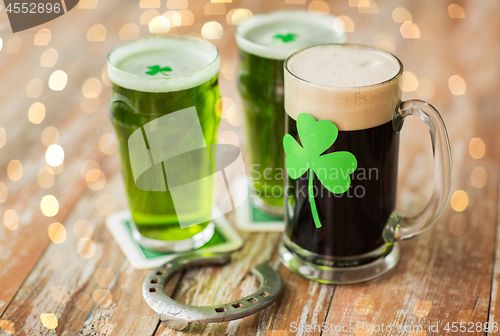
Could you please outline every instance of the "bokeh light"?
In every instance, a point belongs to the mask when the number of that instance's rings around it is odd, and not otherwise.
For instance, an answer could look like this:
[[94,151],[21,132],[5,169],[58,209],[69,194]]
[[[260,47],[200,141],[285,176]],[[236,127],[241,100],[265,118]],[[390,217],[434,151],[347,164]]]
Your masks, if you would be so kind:
[[458,236],[462,235],[464,233],[467,226],[467,221],[464,215],[462,214],[455,214],[450,220],[449,225],[449,229],[452,234]]
[[109,155],[116,153],[118,146],[118,145],[115,134],[113,133],[106,133],[101,136],[98,144],[99,148],[104,154]]
[[28,83],[26,91],[29,98],[39,98],[42,93],[43,89],[43,84],[42,80],[38,78],[34,78]]
[[413,20],[412,15],[406,8],[402,7],[396,7],[392,13],[392,17],[395,22],[399,23],[403,23],[409,21],[411,22]]
[[49,147],[49,146],[57,143],[59,139],[59,134],[58,129],[52,126],[47,126],[43,131],[41,137],[42,144],[47,147]]
[[39,124],[44,120],[46,113],[45,105],[39,102],[34,102],[30,107],[28,111],[28,120],[34,124]]
[[20,50],[22,46],[22,39],[18,36],[14,36],[16,37],[12,37],[7,43],[6,48],[6,52],[9,54],[17,54]]
[[86,183],[89,189],[96,191],[101,189],[105,186],[106,182],[106,178],[104,173],[100,170],[90,170],[85,177]]
[[359,297],[355,300],[354,305],[354,310],[357,314],[362,316],[366,315],[370,313],[374,306],[374,300],[370,297]]
[[372,0],[360,0],[357,7],[358,7],[358,12],[362,14],[375,14],[379,13],[379,8],[376,2]]
[[404,39],[416,39],[420,38],[421,33],[419,28],[415,23],[408,21],[402,24],[400,28],[400,32]]
[[45,167],[41,168],[37,176],[37,180],[40,187],[46,189],[50,188],[54,185],[55,179],[55,175],[53,170],[49,167]]
[[391,52],[392,54],[395,50],[394,40],[391,35],[383,33],[378,33],[380,34],[377,34],[374,40],[374,43],[377,48],[385,50]]
[[450,202],[452,209],[458,212],[462,212],[463,211],[467,208],[469,202],[468,193],[463,190],[457,190],[452,194]]
[[150,9],[143,12],[140,17],[140,24],[143,25],[149,25],[150,22],[153,18],[158,17],[161,15],[159,11],[154,9]]
[[108,290],[104,289],[97,289],[92,292],[92,298],[95,303],[100,306],[106,308],[110,306],[113,302],[111,293]]
[[228,97],[222,97],[216,101],[215,106],[215,111],[218,116],[224,118],[226,117],[226,113],[227,109],[236,103],[230,98]]
[[204,24],[201,31],[203,38],[208,39],[218,39],[222,38],[223,34],[223,28],[221,24],[215,21],[209,21]]
[[53,144],[48,147],[45,155],[47,164],[53,167],[56,167],[62,164],[64,160],[64,151],[62,147],[56,144]]
[[94,278],[100,287],[106,288],[110,286],[112,283],[114,279],[114,272],[107,268],[98,268],[94,274]]
[[78,5],[78,9],[83,9],[81,10],[90,9],[94,9],[96,8],[98,4],[98,0],[79,0]]
[[313,0],[308,6],[308,10],[310,13],[321,14],[328,14],[330,11],[330,7],[325,1],[319,0]]
[[204,11],[205,15],[224,15],[226,12],[226,8],[224,3],[217,3],[207,2],[204,7]]
[[140,35],[140,30],[139,26],[134,23],[127,23],[120,28],[119,33],[119,38],[122,40],[133,40],[137,39]]
[[9,335],[13,335],[14,334],[16,330],[14,324],[11,320],[0,320],[0,329],[5,333]]
[[161,5],[161,0],[140,0],[139,5],[139,6],[141,9],[152,8],[159,8]]
[[227,111],[227,119],[230,124],[234,126],[242,126],[244,122],[244,117],[242,109],[240,105],[235,104],[235,105],[230,106]]
[[77,244],[77,251],[80,256],[85,259],[89,259],[93,257],[95,255],[96,251],[96,246],[92,239],[88,238],[80,238]]
[[157,33],[159,34],[164,33],[168,33],[170,30],[170,22],[166,17],[159,15],[161,16],[154,17],[149,23],[149,29],[150,33]]
[[89,312],[93,305],[92,300],[89,295],[85,294],[77,294],[75,297],[75,302],[76,300],[75,307],[77,308],[81,311],[85,312]]
[[64,89],[66,85],[68,80],[68,76],[67,75],[64,71],[60,70],[56,70],[50,75],[49,80],[49,86],[52,90],[56,91],[60,91]]
[[108,87],[112,86],[112,84],[109,78],[107,71],[107,64],[106,66],[105,64],[101,70],[101,79],[103,84]]
[[4,39],[0,38],[0,52],[2,50],[3,46],[3,40]]
[[229,24],[233,25],[237,25],[243,21],[249,18],[253,17],[253,13],[248,9],[242,8],[237,8],[229,11],[226,16],[226,22]]
[[465,12],[463,8],[460,5],[456,4],[450,4],[448,7],[448,13],[451,19],[461,19],[465,18]]
[[476,137],[472,139],[471,139],[469,143],[469,153],[473,159],[480,159],[485,155],[486,147],[485,143],[484,142],[481,138]]
[[219,138],[220,143],[226,144],[230,144],[239,147],[240,143],[240,140],[238,134],[233,131],[229,130],[226,130],[220,134],[218,138]]
[[340,32],[344,32],[348,33],[353,32],[355,28],[355,24],[353,20],[349,17],[344,15],[340,15],[334,20],[333,27],[335,31]]
[[471,183],[474,187],[479,189],[482,188],[486,185],[488,177],[486,170],[482,167],[477,167],[475,168],[474,168],[471,174]]
[[19,219],[18,215],[15,210],[11,209],[7,209],[9,210],[6,210],[3,216],[3,219],[4,225],[7,229],[12,231],[17,229],[19,226]]
[[426,79],[421,79],[419,80],[418,81],[418,87],[416,93],[420,99],[425,100],[429,100],[433,98],[435,93],[435,89],[434,85],[430,80]]
[[0,182],[0,203],[4,203],[7,200],[8,196],[8,189],[4,182]]
[[400,86],[403,92],[413,92],[418,89],[419,83],[419,82],[415,74],[409,71],[404,71],[402,77],[402,79],[400,83]]
[[116,210],[117,204],[116,200],[110,195],[101,195],[97,200],[97,210],[100,214],[104,216],[108,216],[111,214]]
[[92,26],[91,26],[87,32],[87,40],[93,42],[97,42],[105,40],[107,34],[107,30],[105,26],[101,24],[96,24]]
[[34,39],[34,45],[39,46],[45,46],[49,44],[52,35],[50,30],[46,28],[42,28],[44,29],[41,29],[35,34]]
[[100,100],[97,96],[97,98],[90,99],[85,97],[82,97],[81,101],[80,99],[80,108],[86,113],[92,113],[96,112],[100,105]]
[[42,53],[40,60],[40,65],[43,67],[53,67],[57,63],[58,57],[58,52],[54,49],[51,48],[46,50]]
[[59,205],[58,201],[55,196],[51,195],[47,195],[41,198],[40,207],[43,214],[47,217],[51,217],[56,216],[59,210]]
[[194,14],[189,10],[180,10],[179,13],[181,16],[182,22],[181,26],[190,26],[194,24]]
[[52,313],[43,313],[41,314],[40,315],[40,319],[43,326],[48,329],[52,330],[57,328],[58,324],[58,320],[56,316]]
[[188,7],[188,0],[167,0],[167,8],[170,9],[187,9]]
[[82,219],[81,219],[77,221],[76,221],[74,225],[73,229],[75,236],[79,239],[85,238],[89,238],[92,236],[93,232],[93,228],[91,224],[91,223],[86,220]]
[[306,2],[306,0],[285,0],[285,4],[305,4]]
[[448,84],[450,90],[453,95],[464,95],[466,92],[466,83],[464,79],[460,76],[458,75],[454,75],[449,78]]
[[51,241],[55,244],[60,244],[66,241],[67,235],[65,227],[60,223],[59,222],[55,222],[50,225],[48,230],[48,234]]
[[167,18],[172,25],[172,26],[176,27],[181,26],[182,22],[182,18],[180,14],[176,11],[175,10],[171,10],[162,14],[163,16]]
[[66,304],[69,300],[69,295],[66,289],[62,286],[52,286],[50,290],[51,296],[54,301],[62,304]]
[[21,179],[23,174],[23,167],[20,161],[18,160],[11,160],[7,166],[7,174],[9,178],[13,181],[17,181]]
[[100,164],[93,160],[87,160],[85,161],[84,161],[81,167],[80,173],[83,178],[87,178],[86,177],[90,170],[95,169],[99,170],[100,172]]
[[96,98],[100,95],[102,88],[102,84],[100,80],[96,78],[92,77],[87,79],[84,83],[82,87],[82,92],[85,97],[90,99],[95,98]]
[[5,144],[7,139],[7,135],[5,129],[2,127],[0,127],[0,148],[2,148]]

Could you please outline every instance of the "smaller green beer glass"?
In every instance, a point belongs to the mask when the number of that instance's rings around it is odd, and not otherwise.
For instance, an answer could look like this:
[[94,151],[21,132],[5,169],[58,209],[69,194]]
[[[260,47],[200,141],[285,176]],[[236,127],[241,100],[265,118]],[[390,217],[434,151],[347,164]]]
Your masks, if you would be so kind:
[[214,168],[213,149],[216,143],[217,131],[220,119],[215,110],[215,105],[220,96],[218,84],[219,53],[214,45],[200,38],[179,35],[167,37],[157,37],[142,39],[117,47],[108,55],[108,75],[113,85],[110,106],[110,116],[118,139],[122,170],[129,206],[133,221],[134,238],[144,247],[161,252],[183,251],[199,247],[209,241],[214,232],[214,225],[210,220],[213,196],[213,180],[209,178]]
[[283,91],[284,62],[291,54],[306,47],[324,43],[343,43],[345,39],[343,24],[335,21],[336,17],[332,15],[316,14],[305,11],[278,11],[254,16],[238,24],[235,35],[240,54],[240,60],[238,70],[238,88],[243,101],[245,116],[251,179],[251,199],[254,206],[268,215],[279,217],[283,216],[284,182],[284,155],[282,142],[285,134],[285,116]]

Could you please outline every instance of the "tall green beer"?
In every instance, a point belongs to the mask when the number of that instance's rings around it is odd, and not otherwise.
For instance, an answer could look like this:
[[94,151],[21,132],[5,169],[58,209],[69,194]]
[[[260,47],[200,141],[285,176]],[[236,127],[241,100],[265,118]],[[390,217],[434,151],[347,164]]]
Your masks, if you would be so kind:
[[[215,105],[220,96],[218,85],[219,54],[217,48],[209,42],[199,38],[188,36],[171,36],[142,39],[117,47],[108,55],[108,75],[113,84],[110,105],[110,116],[118,139],[122,170],[129,206],[133,221],[134,236],[142,246],[159,251],[182,251],[202,246],[213,236],[214,228],[209,219],[212,205],[213,184],[210,180],[199,180],[214,171],[211,148],[216,142],[217,132],[220,119],[215,110]],[[182,184],[198,180],[202,182],[193,185],[186,191]],[[186,205],[192,205],[191,211],[185,212]],[[180,208],[184,209],[182,214],[178,213]]]
[[251,187],[252,203],[260,210],[270,215],[283,216],[284,182],[284,165],[283,138],[285,134],[285,116],[283,92],[284,62],[287,57],[296,51],[314,45],[324,43],[341,43],[345,41],[345,33],[341,28],[343,23],[336,22],[334,27],[335,15],[313,14],[306,11],[279,11],[270,13],[257,15],[238,24],[235,35],[240,54],[238,73],[238,86],[245,112],[248,149],[251,177]]

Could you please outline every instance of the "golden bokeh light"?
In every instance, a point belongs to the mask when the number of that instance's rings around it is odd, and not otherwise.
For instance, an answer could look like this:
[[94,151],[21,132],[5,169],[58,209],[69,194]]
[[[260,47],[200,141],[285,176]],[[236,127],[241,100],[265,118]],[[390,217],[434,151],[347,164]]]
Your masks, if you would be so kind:
[[239,147],[240,143],[240,140],[238,134],[233,131],[229,130],[226,130],[219,135],[220,143],[233,145]]
[[107,30],[105,26],[101,24],[96,24],[92,26],[91,26],[87,32],[87,40],[93,42],[97,42],[104,41],[106,37],[107,33]]
[[51,126],[47,126],[43,131],[41,137],[42,144],[47,147],[49,147],[49,146],[57,143],[59,139],[59,132],[56,127]]
[[13,181],[17,181],[21,179],[23,174],[23,167],[20,161],[18,160],[11,160],[7,166],[7,174],[9,178]]
[[154,9],[150,9],[143,12],[140,17],[140,24],[143,25],[149,25],[150,22],[153,18],[158,17],[161,15],[159,11]]
[[102,88],[102,84],[100,80],[96,78],[93,77],[86,79],[82,86],[82,93],[85,97],[90,99],[95,98],[96,98],[100,95]]
[[89,259],[93,257],[96,253],[96,246],[92,239],[88,238],[80,238],[77,244],[77,251],[80,256],[85,259]]
[[59,222],[55,222],[50,225],[48,229],[48,234],[51,241],[55,244],[60,244],[66,241],[67,235],[65,227],[60,223]]
[[64,160],[64,151],[62,147],[56,144],[53,144],[48,147],[46,151],[46,155],[45,156],[47,164],[53,167],[56,167],[62,164]]
[[127,23],[120,28],[119,33],[119,38],[122,40],[133,40],[137,39],[140,35],[140,29],[138,25],[134,23]]
[[216,21],[209,21],[204,24],[201,31],[202,37],[206,39],[218,39],[222,38],[223,34],[223,28],[221,24]]
[[402,75],[402,79],[400,83],[400,86],[403,92],[413,92],[418,89],[419,83],[419,82],[416,76],[416,75],[409,71],[404,71]]
[[54,301],[62,304],[66,304],[69,300],[69,295],[65,287],[61,286],[52,286],[50,290],[51,296]]
[[115,154],[118,148],[118,145],[116,137],[114,133],[106,133],[101,136],[98,144],[99,148],[104,154],[109,155]]
[[415,303],[415,304],[413,308],[413,313],[418,317],[423,317],[427,316],[430,312],[432,308],[432,302],[427,300],[420,300]]
[[34,124],[39,124],[44,120],[46,113],[45,105],[39,102],[34,102],[30,107],[28,111],[28,120]]
[[357,7],[358,7],[358,12],[362,14],[375,14],[379,13],[379,8],[376,2],[372,0],[360,0]]
[[16,36],[15,36],[8,41],[6,47],[6,52],[9,54],[17,54],[20,50],[22,46],[22,40],[20,37]]
[[227,109],[236,103],[230,98],[228,97],[222,97],[216,101],[215,106],[215,111],[218,116],[224,118],[226,117],[226,113]]
[[241,22],[249,18],[253,17],[253,13],[248,9],[242,8],[238,8],[236,9],[232,9],[227,13],[226,18],[226,22],[231,25],[237,25]]
[[420,38],[421,33],[419,28],[415,23],[408,21],[406,22],[405,22],[401,25],[400,30],[402,37],[406,39],[416,39]]
[[484,187],[486,185],[488,177],[487,173],[485,169],[481,167],[478,167],[474,168],[471,174],[471,183],[474,187],[479,189]]
[[306,0],[285,0],[285,4],[305,4],[306,2]]
[[409,21],[411,22],[413,20],[412,15],[406,8],[402,7],[396,7],[392,13],[392,17],[395,22],[399,23],[403,23]]
[[99,169],[90,169],[87,173],[85,177],[85,180],[88,182],[93,182],[97,180],[100,176],[101,174],[101,170]]
[[458,236],[462,235],[465,231],[467,225],[467,221],[464,215],[460,214],[456,214],[450,219],[449,226],[449,231],[454,235]]
[[94,9],[96,8],[98,4],[98,0],[79,0],[78,5],[78,9],[83,9],[81,10],[90,9]]
[[93,305],[92,300],[89,295],[85,294],[77,294],[75,297],[75,302],[76,300],[75,307],[84,312],[89,312]]
[[40,319],[43,326],[48,329],[52,330],[57,328],[58,324],[58,320],[56,316],[52,313],[43,313],[41,314],[40,315]]
[[14,324],[11,320],[0,320],[0,330],[1,330],[8,335],[12,335],[14,334],[16,330]]
[[321,14],[328,14],[330,11],[330,6],[325,1],[319,0],[313,0],[308,6],[308,10],[310,13]]
[[6,210],[3,216],[3,219],[4,225],[7,229],[12,231],[17,229],[19,226],[19,219],[18,215],[15,210],[11,209],[7,209],[9,210]]
[[224,15],[226,12],[226,8],[224,3],[215,3],[207,2],[204,7],[204,11],[205,15]]
[[366,315],[370,313],[374,306],[374,300],[370,297],[359,297],[355,300],[354,305],[354,311],[359,315]]
[[416,91],[417,96],[421,99],[424,100],[428,100],[433,98],[435,93],[435,89],[434,85],[430,80],[426,79],[420,79],[418,82],[418,87]]
[[167,9],[187,9],[188,7],[188,0],[167,0]]
[[481,138],[478,137],[472,138],[469,143],[469,152],[472,158],[476,159],[480,159],[485,155],[486,147],[484,142]]
[[51,48],[46,50],[42,53],[40,60],[40,65],[43,67],[53,67],[57,63],[58,57],[58,53],[55,49]]
[[236,115],[238,114],[242,114],[240,105],[234,104],[229,107],[226,112],[226,119],[231,120],[233,120],[233,122],[230,121],[230,123],[236,126],[241,126],[239,125],[233,124],[234,121],[235,123],[237,118]]
[[221,74],[227,79],[230,80],[234,80],[236,75],[236,64],[232,61],[226,61],[221,65],[220,70]]
[[92,292],[92,298],[95,303],[100,306],[106,308],[110,306],[113,302],[111,293],[108,290],[104,289],[97,289]]
[[170,30],[170,22],[166,17],[159,15],[161,16],[154,17],[149,23],[149,29],[150,33],[157,33],[159,34],[164,33],[168,33]]
[[92,236],[93,232],[93,228],[91,224],[91,223],[86,220],[82,219],[76,221],[74,225],[73,230],[75,235],[78,239],[89,238]]
[[194,24],[194,14],[189,10],[179,10],[179,13],[181,16],[182,21],[181,26],[190,26]]
[[101,78],[102,82],[105,86],[110,87],[112,86],[112,84],[109,78],[107,70],[107,65],[104,65],[102,69],[101,70]]
[[49,80],[49,86],[52,90],[56,91],[60,91],[64,89],[66,85],[68,80],[68,76],[67,75],[64,71],[60,70],[56,70],[50,75]]
[[82,177],[85,178],[90,170],[95,169],[100,170],[100,164],[93,160],[87,160],[82,164],[80,172]]
[[45,168],[41,168],[37,176],[37,180],[40,187],[46,189],[50,188],[54,185],[55,179],[55,175],[53,169],[49,167],[43,167]]
[[99,170],[100,174],[98,175],[96,179],[94,179],[94,175],[92,174],[95,174],[93,170],[91,170],[87,173],[86,178],[86,183],[89,189],[96,191],[101,189],[105,186],[106,182],[106,178],[104,172],[103,172]]
[[4,203],[7,200],[8,196],[8,189],[4,182],[0,182],[0,203]]
[[465,18],[465,11],[460,5],[456,4],[450,4],[448,7],[448,13],[451,19],[461,19]]
[[460,76],[458,75],[454,75],[449,78],[448,83],[448,84],[450,91],[453,95],[464,95],[466,92],[466,83],[464,79]]
[[391,35],[383,33],[378,33],[380,34],[377,34],[374,40],[374,43],[377,48],[385,50],[392,53],[396,50],[395,49],[394,40]]
[[2,50],[3,46],[3,40],[4,39],[0,38],[0,52]]
[[43,89],[43,84],[42,80],[38,78],[34,78],[28,83],[26,91],[29,98],[39,98],[42,93]]
[[154,8],[159,8],[161,5],[161,0],[140,0],[139,5],[139,6],[141,9]]
[[40,207],[43,214],[47,217],[54,217],[59,211],[59,203],[55,196],[51,195],[47,195],[41,198]]
[[94,275],[94,278],[99,286],[105,288],[109,287],[112,283],[114,279],[114,275],[113,271],[107,268],[101,268],[97,269]]
[[176,11],[174,10],[170,10],[162,14],[163,16],[167,18],[172,25],[172,26],[177,27],[181,26],[182,24],[182,18],[180,14]]
[[344,32],[349,33],[353,32],[355,28],[355,24],[353,20],[349,17],[344,15],[340,15],[334,20],[333,27],[335,31],[340,32]]
[[63,170],[64,166],[64,163],[62,163],[62,164],[56,167],[50,167],[53,171],[55,175],[56,175],[60,174]]
[[50,30],[46,28],[42,28],[44,29],[41,29],[35,34],[34,39],[34,45],[39,46],[45,46],[49,44],[52,35]]
[[104,216],[108,216],[114,212],[116,210],[117,204],[116,200],[110,195],[101,195],[97,200],[97,210],[100,214]]
[[7,139],[7,135],[5,129],[2,127],[0,127],[0,148],[2,148],[5,144]]
[[457,190],[452,194],[451,198],[450,203],[452,209],[458,212],[462,212],[463,211],[467,208],[469,202],[468,193],[463,190]]
[[82,97],[80,101],[80,108],[86,113],[92,113],[96,112],[100,105],[100,101],[99,97],[90,99],[85,97]]

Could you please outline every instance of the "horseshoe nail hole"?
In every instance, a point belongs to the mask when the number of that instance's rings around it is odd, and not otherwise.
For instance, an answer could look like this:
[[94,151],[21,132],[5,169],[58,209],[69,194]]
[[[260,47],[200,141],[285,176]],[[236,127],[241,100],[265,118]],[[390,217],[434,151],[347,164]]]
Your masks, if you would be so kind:
[[172,267],[172,265],[168,263],[163,266],[165,267],[163,268],[168,269]]
[[252,297],[253,298],[247,299],[247,303],[248,302],[252,303],[257,301],[257,299],[256,299]]
[[231,305],[235,308],[239,308],[243,306],[242,304],[238,302],[239,303],[235,303]]
[[217,307],[219,308],[215,308],[215,310],[217,313],[221,313],[226,311],[224,307]]
[[262,297],[266,297],[269,296],[269,293],[265,292],[264,292],[260,293],[261,298]]
[[150,284],[155,284],[159,283],[159,279],[153,278],[155,279],[151,279],[150,282]]
[[153,292],[152,293],[157,291],[157,289],[153,287],[151,288],[149,288],[149,292]]
[[156,272],[155,275],[160,276],[161,276],[166,272],[164,271],[160,270]]

